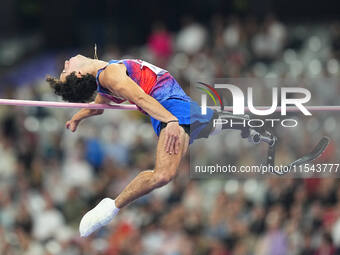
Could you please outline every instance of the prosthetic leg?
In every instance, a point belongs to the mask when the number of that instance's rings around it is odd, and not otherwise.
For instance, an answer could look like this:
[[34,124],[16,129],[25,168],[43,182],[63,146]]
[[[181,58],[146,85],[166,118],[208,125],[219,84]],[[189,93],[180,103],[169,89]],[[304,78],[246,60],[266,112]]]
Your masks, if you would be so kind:
[[268,130],[262,130],[262,132],[260,128],[252,128],[248,126],[246,124],[250,119],[248,115],[233,115],[232,113],[224,112],[223,114],[219,115],[220,123],[222,126],[222,130],[226,129],[239,130],[241,131],[241,137],[244,138],[248,138],[249,143],[258,144],[264,142],[268,144],[270,146],[274,146],[277,140],[277,138],[271,134]]
[[[268,144],[268,149],[266,161],[266,165],[271,166],[275,166],[275,152],[277,144],[278,138],[269,131],[265,129],[257,128],[251,128],[246,124],[250,119],[248,115],[234,115],[228,112],[224,112],[218,116],[218,122],[221,126],[222,130],[226,129],[239,130],[241,131],[241,138],[248,138],[249,143],[258,144],[262,142]],[[328,145],[330,140],[328,137],[323,137],[319,142],[314,148],[311,152],[299,158],[293,162],[287,165],[289,169],[296,166],[309,163],[319,157],[324,151]],[[285,173],[273,171],[278,175],[282,175]]]

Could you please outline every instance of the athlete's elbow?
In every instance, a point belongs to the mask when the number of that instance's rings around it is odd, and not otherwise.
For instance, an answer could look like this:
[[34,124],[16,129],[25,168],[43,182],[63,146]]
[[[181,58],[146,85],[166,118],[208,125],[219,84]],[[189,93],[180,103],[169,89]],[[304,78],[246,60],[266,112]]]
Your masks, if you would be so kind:
[[142,95],[138,95],[134,97],[132,101],[137,105],[140,106],[144,105],[147,101],[147,99],[144,95],[140,94]]
[[104,110],[105,109],[92,109],[90,113],[90,115],[99,115],[103,114]]
[[100,115],[104,113],[104,109],[97,109],[96,111],[96,115]]

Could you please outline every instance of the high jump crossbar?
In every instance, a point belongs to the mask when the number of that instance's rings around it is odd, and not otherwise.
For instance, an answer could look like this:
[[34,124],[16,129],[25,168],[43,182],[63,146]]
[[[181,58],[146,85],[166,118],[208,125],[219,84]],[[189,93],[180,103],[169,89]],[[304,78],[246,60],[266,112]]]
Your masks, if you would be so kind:
[[[76,108],[99,109],[109,109],[132,110],[137,110],[137,106],[130,104],[105,104],[83,103],[71,103],[65,102],[43,101],[23,100],[9,99],[0,99],[0,105],[23,106],[43,107],[58,108]],[[305,106],[305,108],[311,111],[340,111],[340,106]],[[287,112],[295,112],[300,110],[297,107],[293,106],[287,106]],[[228,111],[232,111],[234,109],[230,106],[224,106],[224,110]],[[260,106],[256,109],[268,109],[268,106]],[[276,108],[276,111],[280,111],[281,107],[280,106]],[[245,107],[245,111],[249,111],[249,107]],[[210,107],[216,109],[220,107]]]
[[24,100],[6,99],[0,99],[0,105],[22,106],[48,107],[53,108],[77,108],[98,109],[111,109],[132,110],[137,110],[137,106],[135,105],[123,104],[120,105],[116,104],[105,104],[83,103],[69,103],[65,102],[43,101]]

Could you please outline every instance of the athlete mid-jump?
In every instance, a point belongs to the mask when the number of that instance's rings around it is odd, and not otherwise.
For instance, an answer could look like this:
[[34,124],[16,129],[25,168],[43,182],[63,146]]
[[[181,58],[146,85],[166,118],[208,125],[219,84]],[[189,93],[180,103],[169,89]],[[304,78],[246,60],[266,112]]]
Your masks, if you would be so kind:
[[[119,210],[131,202],[155,189],[163,186],[170,182],[176,175],[181,160],[187,151],[188,145],[196,139],[206,137],[217,131],[213,126],[211,119],[220,117],[216,112],[207,107],[207,114],[202,115],[200,106],[187,95],[169,72],[144,61],[128,59],[122,60],[112,60],[107,62],[78,55],[66,61],[59,79],[51,78],[47,79],[57,95],[62,96],[63,100],[71,102],[88,102],[92,100],[95,94],[95,103],[102,104],[108,104],[112,101],[116,103],[121,103],[127,100],[131,103],[136,105],[142,113],[149,115],[155,132],[159,138],[156,153],[156,160],[154,168],[140,172],[123,190],[115,199],[105,198],[94,208],[85,214],[80,223],[79,229],[81,236],[87,236],[112,220]],[[80,121],[91,116],[102,114],[104,110],[82,109],[77,113],[66,123],[66,127],[74,133]],[[242,129],[242,137],[251,137],[249,130],[237,127],[232,129]]]
[[[154,168],[140,172],[124,189],[115,199],[105,198],[82,218],[79,229],[81,236],[87,236],[97,229],[111,221],[120,209],[129,203],[155,189],[165,185],[175,177],[181,160],[186,153],[189,143],[195,139],[203,136],[207,137],[206,131],[214,112],[210,108],[204,118],[200,114],[200,107],[187,96],[175,79],[167,71],[140,60],[112,60],[107,62],[78,55],[66,61],[59,79],[49,78],[47,80],[57,95],[62,96],[63,100],[71,102],[88,102],[92,100],[96,92],[95,103],[102,104],[107,104],[111,102],[121,103],[127,100],[136,105],[141,112],[150,116],[151,122],[156,133],[159,137],[156,154],[156,160]],[[91,116],[102,114],[104,110],[82,109],[77,113],[66,123],[66,127],[74,133],[80,121]],[[189,126],[195,122],[195,129],[190,131]],[[189,112],[197,111],[199,118]]]

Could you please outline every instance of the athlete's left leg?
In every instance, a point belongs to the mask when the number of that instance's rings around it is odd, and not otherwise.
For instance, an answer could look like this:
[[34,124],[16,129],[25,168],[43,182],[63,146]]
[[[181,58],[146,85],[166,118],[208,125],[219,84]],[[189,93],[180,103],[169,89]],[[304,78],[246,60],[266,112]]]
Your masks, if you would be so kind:
[[108,198],[103,199],[94,209],[85,214],[80,223],[79,229],[81,236],[87,236],[104,225],[108,224],[122,207],[157,188],[164,186],[168,183],[176,176],[180,162],[187,150],[189,142],[189,137],[182,127],[180,138],[180,148],[178,154],[170,154],[166,152],[164,148],[165,144],[165,130],[163,129],[160,134],[157,147],[155,168],[152,170],[147,170],[140,173],[128,184],[115,200]]
[[187,149],[188,145],[189,136],[185,133],[183,128],[181,128],[182,131],[180,137],[180,148],[178,154],[170,154],[166,152],[164,148],[165,144],[165,136],[164,129],[160,132],[159,140],[157,145],[156,158],[156,163],[154,169],[152,170],[143,171],[132,180],[128,185],[118,196],[115,201],[117,207],[121,208],[125,206],[129,203],[138,198],[148,193],[154,189],[161,187],[165,185],[171,181],[176,175],[178,170],[178,167]]

